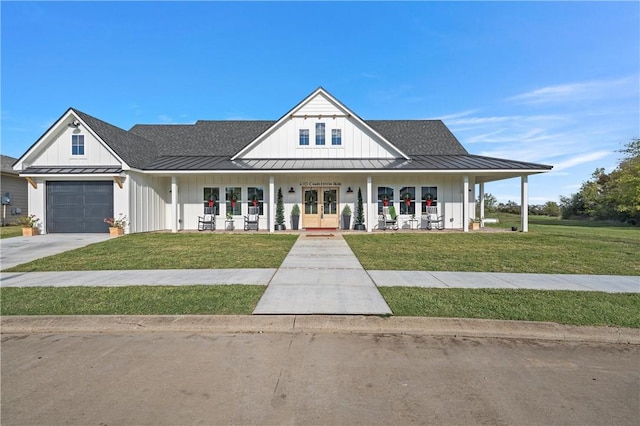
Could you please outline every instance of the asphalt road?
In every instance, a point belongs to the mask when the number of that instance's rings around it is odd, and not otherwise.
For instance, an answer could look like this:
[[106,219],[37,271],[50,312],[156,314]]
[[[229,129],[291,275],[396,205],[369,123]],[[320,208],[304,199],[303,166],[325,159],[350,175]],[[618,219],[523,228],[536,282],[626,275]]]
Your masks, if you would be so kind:
[[367,424],[523,424],[638,425],[640,421],[640,345],[375,334],[290,333],[234,334],[149,332],[145,333],[3,334],[1,348],[1,422],[3,426],[20,424],[145,425],[225,424]]

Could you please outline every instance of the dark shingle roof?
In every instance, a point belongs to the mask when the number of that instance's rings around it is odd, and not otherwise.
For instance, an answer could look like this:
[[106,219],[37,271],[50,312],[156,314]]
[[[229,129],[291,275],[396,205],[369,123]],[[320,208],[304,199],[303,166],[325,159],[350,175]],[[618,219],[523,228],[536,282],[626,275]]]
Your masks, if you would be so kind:
[[410,156],[419,155],[465,155],[469,153],[466,150],[441,120],[367,120],[365,123],[378,132],[396,147]]
[[251,142],[275,123],[274,121],[199,121],[192,125],[135,125],[130,132],[156,142],[160,155],[184,155],[188,156],[209,155],[223,155],[231,157]]
[[157,157],[158,153],[155,142],[144,138],[140,136],[117,127],[77,110],[73,110],[105,143],[121,158],[130,166],[136,168],[142,168],[151,162]]
[[0,156],[0,169],[2,173],[14,174],[18,174],[18,172],[13,170],[13,165],[17,160],[17,159],[9,156],[1,155]]

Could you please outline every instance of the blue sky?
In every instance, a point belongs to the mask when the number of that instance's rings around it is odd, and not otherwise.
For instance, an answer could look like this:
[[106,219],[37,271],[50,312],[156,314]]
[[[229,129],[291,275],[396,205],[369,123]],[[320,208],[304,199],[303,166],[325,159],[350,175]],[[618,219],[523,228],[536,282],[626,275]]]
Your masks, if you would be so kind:
[[[598,166],[612,171],[621,156],[616,151],[634,137],[640,137],[640,2],[397,2],[2,2],[1,6],[1,152],[19,158],[69,106],[126,129],[137,123],[192,123],[199,119],[277,119],[321,85],[363,119],[442,119],[471,153],[554,165],[554,172],[530,177],[530,202],[536,204],[574,193]],[[486,189],[502,201],[519,200],[519,180],[489,183]]]

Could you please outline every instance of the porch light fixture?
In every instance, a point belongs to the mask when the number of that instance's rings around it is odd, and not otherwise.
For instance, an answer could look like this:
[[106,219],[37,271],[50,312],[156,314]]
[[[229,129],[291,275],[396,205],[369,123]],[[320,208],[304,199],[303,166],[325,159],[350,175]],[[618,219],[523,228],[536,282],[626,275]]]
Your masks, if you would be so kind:
[[347,191],[345,192],[349,193],[353,193],[353,189],[352,191],[351,187],[348,187]]
[[293,187],[290,187],[290,190],[287,192],[291,193],[295,193],[295,191]]

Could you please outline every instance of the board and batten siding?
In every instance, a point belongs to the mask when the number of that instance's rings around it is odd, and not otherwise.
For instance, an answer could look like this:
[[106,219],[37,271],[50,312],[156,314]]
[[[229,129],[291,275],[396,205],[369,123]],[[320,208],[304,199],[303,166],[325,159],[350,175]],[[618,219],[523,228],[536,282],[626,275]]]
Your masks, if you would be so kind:
[[[170,229],[170,221],[171,193],[170,195],[171,182],[170,178],[164,177],[156,177],[134,172],[129,172],[127,180],[129,183],[123,187],[128,189],[129,209],[128,207],[129,227],[129,232],[146,232]],[[116,215],[122,211],[118,210],[118,204],[113,207]]]
[[[292,159],[371,158],[395,158],[400,155],[390,146],[364,125],[359,122],[346,111],[338,107],[324,96],[320,94],[311,99],[263,137],[252,149],[245,153],[242,157],[248,159],[288,158]],[[315,145],[316,123],[325,123],[325,145]],[[338,146],[331,145],[332,129],[341,129],[342,144]],[[301,129],[309,129],[309,145],[303,147],[299,143],[299,133]]]
[[[55,134],[49,143],[45,144],[36,154],[31,161],[31,166],[69,166],[73,167],[89,165],[94,166],[98,165],[103,166],[122,166],[117,158],[112,155],[90,132],[64,126],[60,132]],[[85,155],[72,155],[72,136],[73,134],[84,135],[84,149]]]

